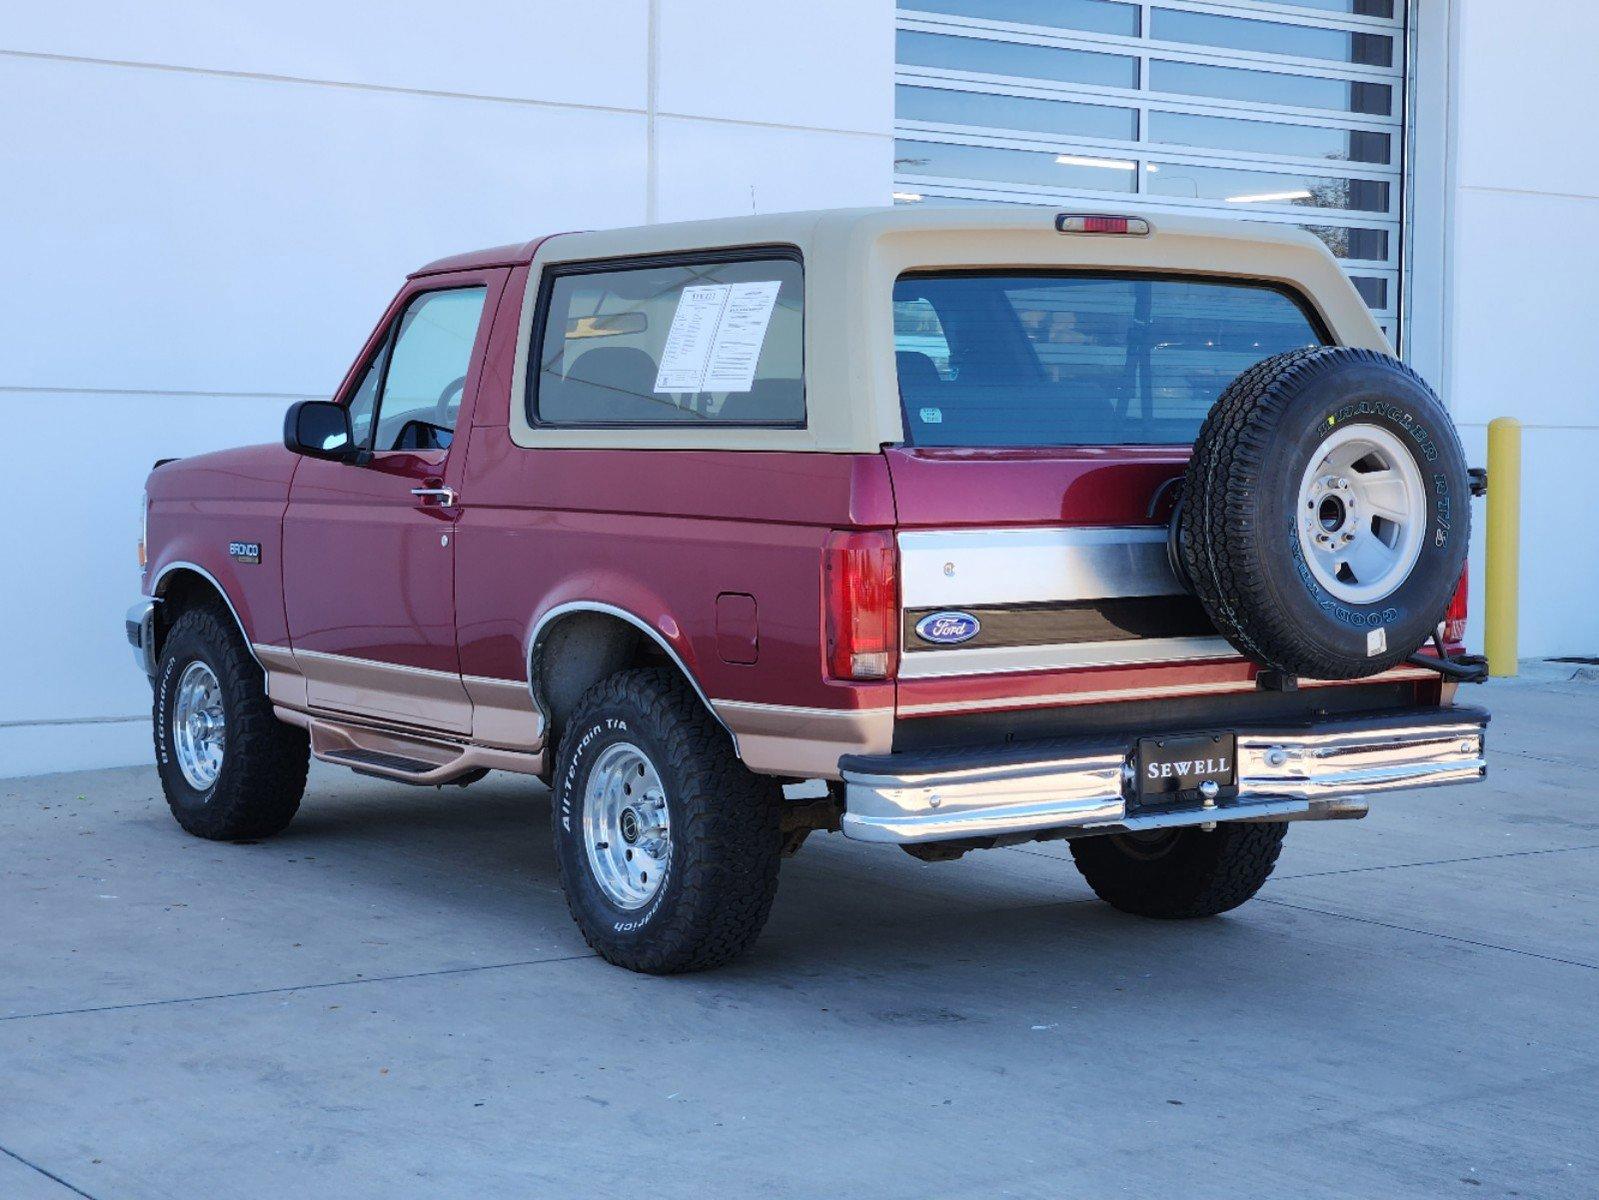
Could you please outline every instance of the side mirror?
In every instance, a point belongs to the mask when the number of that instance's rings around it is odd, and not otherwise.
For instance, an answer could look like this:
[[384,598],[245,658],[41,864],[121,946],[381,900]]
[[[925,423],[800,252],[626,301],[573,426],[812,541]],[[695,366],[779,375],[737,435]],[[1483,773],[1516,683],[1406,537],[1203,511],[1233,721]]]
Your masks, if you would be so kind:
[[290,407],[286,415],[284,427],[284,445],[297,454],[339,462],[358,462],[364,453],[355,446],[348,411],[342,406],[333,402],[308,400],[297,402]]

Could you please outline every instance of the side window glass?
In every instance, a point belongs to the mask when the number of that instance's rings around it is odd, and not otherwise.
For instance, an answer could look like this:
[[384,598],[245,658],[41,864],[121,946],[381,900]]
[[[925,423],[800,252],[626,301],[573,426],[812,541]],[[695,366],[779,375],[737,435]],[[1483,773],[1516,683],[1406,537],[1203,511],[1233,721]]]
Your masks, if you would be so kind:
[[400,320],[389,351],[372,448],[379,451],[447,448],[451,443],[486,294],[481,286],[423,293],[410,302]]
[[367,368],[347,407],[350,414],[354,445],[369,448],[379,386],[387,358],[388,344],[386,341]]
[[548,288],[535,394],[529,397],[530,422],[581,427],[678,425],[803,425],[805,418],[803,362],[803,270],[793,258],[740,258],[731,260],[557,273]]
[[894,299],[893,308],[896,362],[902,384],[936,383],[954,378],[950,362],[950,349],[936,309],[926,298]]

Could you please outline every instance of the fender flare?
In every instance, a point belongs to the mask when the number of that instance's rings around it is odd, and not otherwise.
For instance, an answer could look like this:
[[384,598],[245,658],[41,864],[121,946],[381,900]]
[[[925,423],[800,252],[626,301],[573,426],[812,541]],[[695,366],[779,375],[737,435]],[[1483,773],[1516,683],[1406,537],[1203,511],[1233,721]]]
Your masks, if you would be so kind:
[[547,723],[550,717],[541,703],[536,686],[535,658],[548,631],[559,618],[575,612],[597,612],[620,619],[636,627],[650,638],[669,658],[686,680],[712,717],[730,736],[738,754],[738,739],[736,733],[721,716],[693,673],[676,650],[658,630],[637,614],[609,603],[591,600],[573,600],[556,605],[539,616],[529,636],[526,654],[529,691],[535,707]]
[[174,560],[163,565],[150,585],[149,598],[161,603],[162,599],[160,594],[162,583],[169,575],[179,570],[191,571],[208,582],[223,600],[236,624],[252,659],[266,672],[265,666],[256,654],[253,643],[238,611],[226,589],[211,572],[195,563],[184,560]]

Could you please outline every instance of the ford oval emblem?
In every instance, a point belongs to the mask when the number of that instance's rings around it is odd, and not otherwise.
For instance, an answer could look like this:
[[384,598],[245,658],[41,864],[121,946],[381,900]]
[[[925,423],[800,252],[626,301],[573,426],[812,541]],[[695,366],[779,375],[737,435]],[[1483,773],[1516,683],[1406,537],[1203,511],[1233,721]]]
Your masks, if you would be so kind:
[[954,611],[942,611],[930,614],[917,622],[914,628],[918,637],[927,642],[944,645],[949,645],[967,642],[978,634],[981,628],[980,621],[969,613]]

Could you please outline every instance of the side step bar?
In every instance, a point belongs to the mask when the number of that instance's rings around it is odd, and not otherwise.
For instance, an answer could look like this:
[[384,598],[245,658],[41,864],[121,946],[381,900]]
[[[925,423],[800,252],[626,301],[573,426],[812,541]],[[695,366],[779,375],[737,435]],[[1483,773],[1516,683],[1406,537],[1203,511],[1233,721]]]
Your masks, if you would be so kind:
[[379,778],[425,786],[471,782],[490,769],[537,775],[543,772],[544,753],[482,746],[466,742],[455,742],[359,719],[307,713],[277,705],[274,712],[283,721],[308,729],[315,758]]
[[386,777],[400,777],[408,779],[420,779],[431,775],[440,769],[440,764],[379,751],[356,748],[330,750],[319,756],[325,761],[347,766],[360,772],[367,772]]

